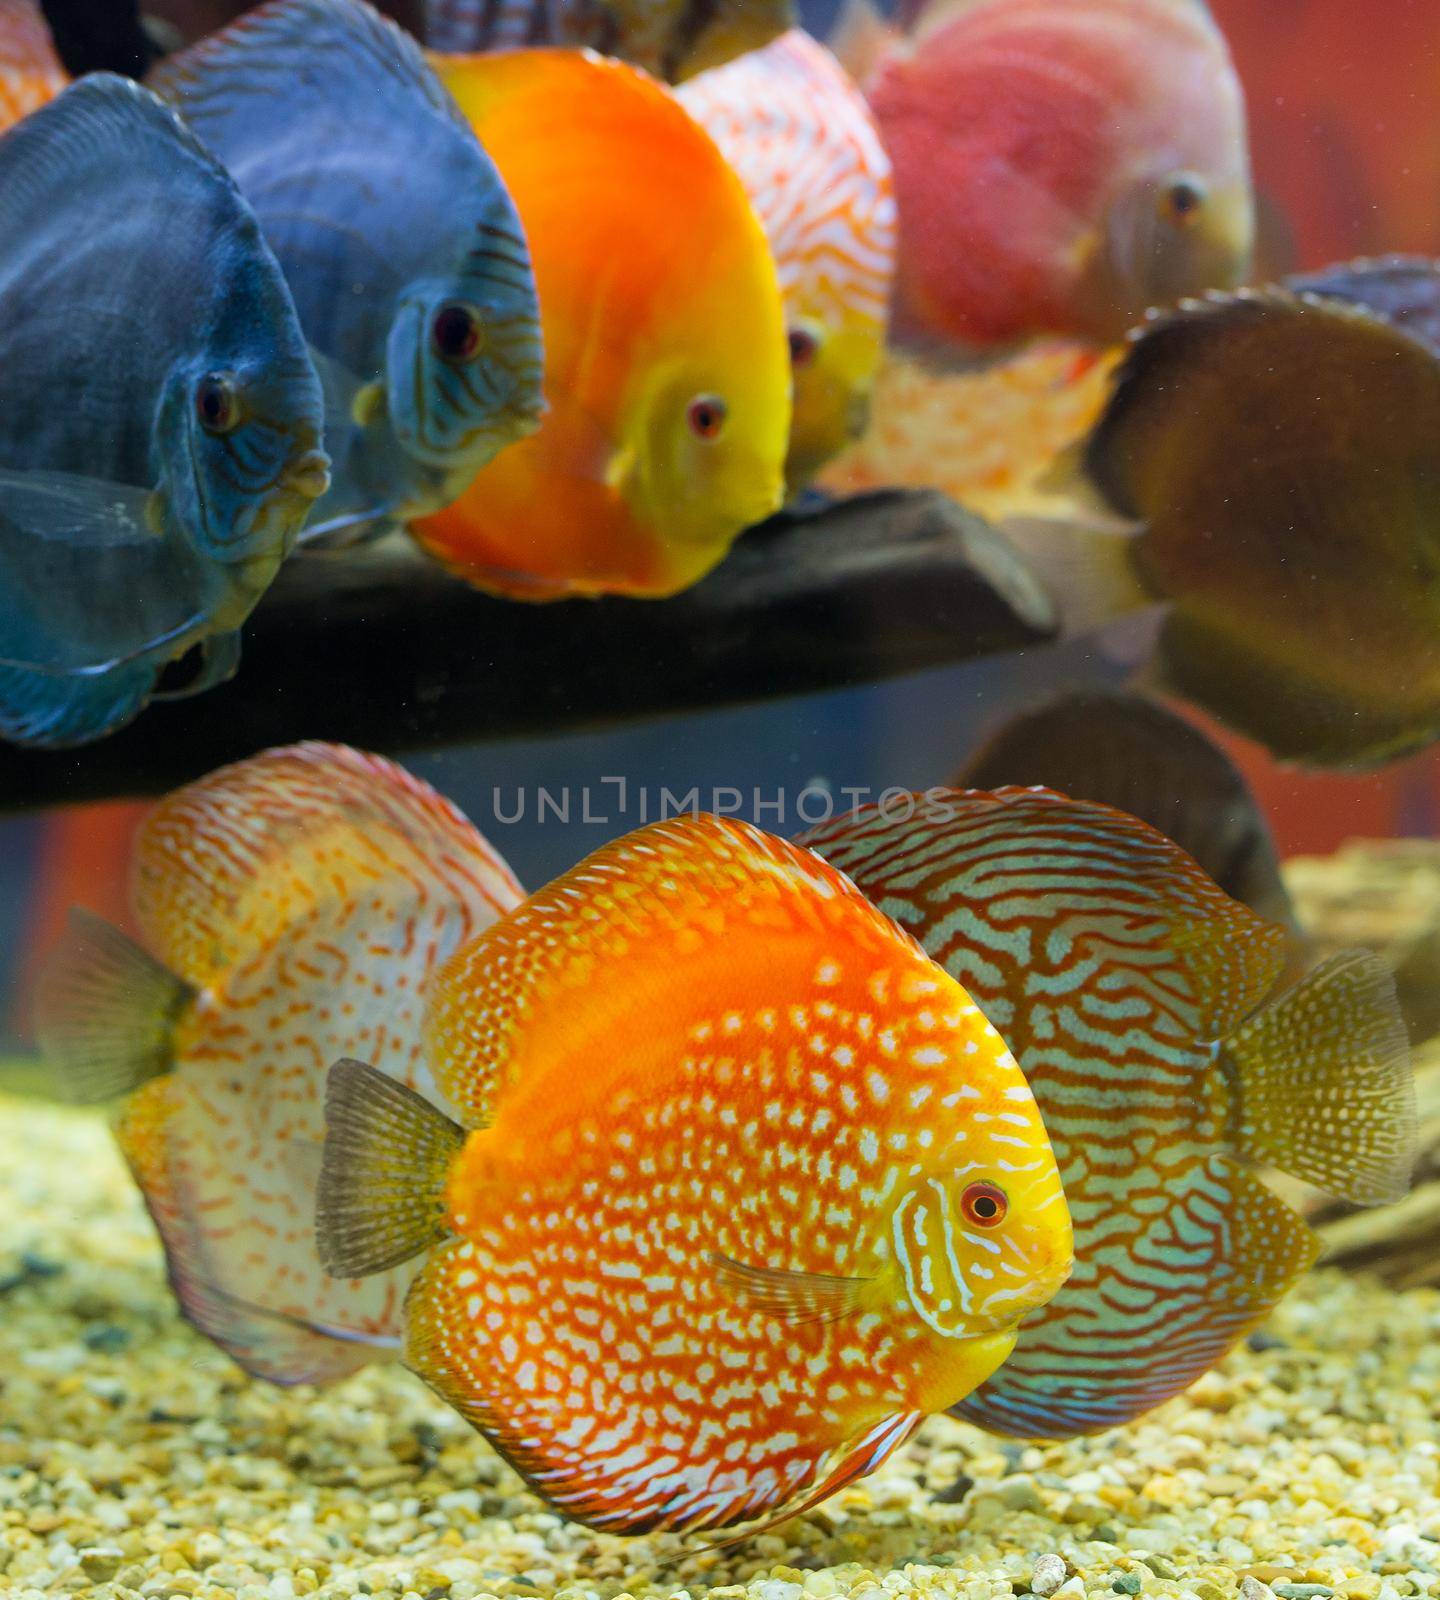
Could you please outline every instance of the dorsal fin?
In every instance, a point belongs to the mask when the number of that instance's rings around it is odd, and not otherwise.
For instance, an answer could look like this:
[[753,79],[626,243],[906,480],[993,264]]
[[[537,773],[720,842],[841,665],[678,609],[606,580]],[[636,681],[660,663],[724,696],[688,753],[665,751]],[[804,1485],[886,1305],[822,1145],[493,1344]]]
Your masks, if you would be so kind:
[[470,130],[414,38],[362,0],[272,0],[157,67],[146,80],[151,88],[182,108],[186,115],[223,116],[247,100],[276,93],[278,85],[301,86],[307,94],[324,88],[340,105],[357,84],[373,96],[375,84],[387,77],[407,94],[418,92],[436,111]]
[[601,1039],[614,1024],[613,1005],[645,1006],[647,994],[675,984],[677,965],[714,960],[723,944],[731,960],[743,959],[759,934],[782,951],[786,935],[834,934],[843,952],[893,953],[898,961],[929,963],[914,941],[867,901],[846,878],[812,854],[740,821],[703,814],[652,824],[598,850],[463,948],[437,976],[430,988],[429,1059],[437,1083],[452,1104],[465,1108],[474,1122],[489,1123],[497,1095],[532,1063],[543,1063],[561,1029],[568,1031],[566,1050],[584,1052],[575,1030]]
[[1189,996],[1175,995],[1196,1038],[1216,1039],[1228,1033],[1268,995],[1284,966],[1288,941],[1285,932],[1226,895],[1185,852],[1148,825],[1107,805],[1069,798],[1046,788],[1007,787],[992,791],[934,789],[914,797],[910,820],[901,825],[874,805],[811,830],[800,839],[848,874],[881,904],[906,902],[918,882],[946,885],[947,894],[974,893],[980,901],[1003,893],[1016,901],[1029,896],[1047,919],[1069,909],[1088,940],[1098,940],[1106,920],[1124,933],[1126,945],[1161,939],[1189,979]]
[[422,782],[387,760],[338,745],[310,743],[276,749],[213,773],[164,800],[145,822],[137,839],[134,886],[136,911],[150,946],[172,971],[199,987],[231,963],[260,948],[309,908],[351,897],[363,913],[365,888],[404,872],[438,887],[460,886],[502,911],[513,905],[522,893],[509,870],[458,810]]

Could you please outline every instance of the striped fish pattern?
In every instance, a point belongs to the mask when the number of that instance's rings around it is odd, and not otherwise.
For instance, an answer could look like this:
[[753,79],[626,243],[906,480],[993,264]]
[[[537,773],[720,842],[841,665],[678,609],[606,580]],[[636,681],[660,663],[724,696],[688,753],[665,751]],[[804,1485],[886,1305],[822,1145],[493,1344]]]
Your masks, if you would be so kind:
[[790,0],[428,0],[426,41],[439,52],[464,53],[554,45],[589,49],[630,62],[663,81],[675,82],[764,45],[789,26],[794,14]]
[[[871,390],[882,357],[895,259],[896,213],[890,164],[866,101],[830,52],[804,31],[795,28],[765,48],[693,79],[678,91],[682,103],[710,134],[741,178],[774,252],[787,316],[796,387],[792,453],[804,453],[806,476],[864,430]],[[837,413],[833,418],[812,415],[827,399]]]
[[[337,1057],[362,1053],[398,1081],[437,1096],[422,1050],[423,992],[428,976],[460,946],[521,899],[509,870],[459,812],[426,786],[384,760],[338,746],[309,744],[268,752],[203,779],[166,799],[142,825],[133,860],[134,907],[147,952],[126,951],[122,934],[82,922],[41,985],[40,1033],[62,1076],[87,1099],[145,1075],[146,1063],[108,1060],[97,1039],[135,1038],[134,1011],[152,994],[153,1075],[132,1089],[118,1111],[118,1136],[165,1244],[171,1281],[186,1316],[250,1372],[280,1382],[327,1382],[374,1358],[374,1339],[394,1338],[410,1270],[339,1284],[321,1271],[313,1239],[325,1073]],[[295,1318],[318,1319],[344,1338],[300,1326]]]
[[57,96],[68,81],[39,7],[35,0],[0,0],[0,132]]
[[566,1514],[618,1533],[708,1527],[793,1511],[873,1469],[924,1417],[968,1393],[1012,1348],[1014,1321],[1053,1292],[1069,1270],[1070,1226],[1050,1147],[1014,1059],[963,989],[817,857],[732,820],[701,816],[655,825],[607,846],[462,949],[431,986],[430,1066],[463,1128],[398,1097],[357,1062],[333,1070],[317,1219],[323,1257],[342,1275],[367,1265],[372,1234],[382,1262],[410,1218],[427,1261],[407,1300],[404,1359]]
[[957,1408],[957,1414],[1003,1434],[1053,1438],[1118,1425],[1185,1388],[1269,1311],[1315,1253],[1309,1230],[1254,1174],[1247,1162],[1265,1159],[1370,1201],[1398,1193],[1413,1138],[1413,1083],[1392,987],[1370,957],[1340,957],[1271,1007],[1263,1007],[1287,957],[1287,935],[1226,896],[1183,853],[1155,830],[1119,812],[1042,790],[932,791],[908,807],[870,808],[812,830],[800,839],[845,873],[965,986],[1013,1047],[1047,1121],[1076,1227],[1076,1268],[1068,1285],[1023,1325],[1016,1351],[1000,1372]]

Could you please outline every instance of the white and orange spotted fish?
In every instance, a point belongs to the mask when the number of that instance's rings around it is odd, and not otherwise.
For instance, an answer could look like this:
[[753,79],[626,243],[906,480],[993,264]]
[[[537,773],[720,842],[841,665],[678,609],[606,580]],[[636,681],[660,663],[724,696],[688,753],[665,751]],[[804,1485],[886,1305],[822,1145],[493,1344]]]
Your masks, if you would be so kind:
[[317,1223],[322,1259],[343,1280],[426,1254],[405,1305],[402,1358],[566,1514],[612,1532],[703,1528],[792,1514],[873,1469],[929,1414],[957,1403],[1011,1351],[1016,1321],[1054,1293],[1070,1268],[1071,1228],[1052,1153],[1029,1089],[1003,1043],[959,985],[820,859],[738,822],[702,816],[653,825],[602,849],[465,946],[432,982],[427,1062],[460,1122],[356,1060],[332,1068]]
[[40,988],[40,1034],[62,1083],[75,1099],[106,1099],[125,1092],[116,1131],[164,1241],[172,1284],[186,1316],[252,1373],[280,1382],[327,1381],[355,1369],[393,1338],[409,1273],[402,1269],[355,1284],[338,1284],[321,1269],[313,1238],[325,1073],[337,1056],[362,1053],[407,1085],[435,1094],[421,1049],[422,991],[431,971],[521,897],[507,868],[453,806],[391,763],[338,746],[308,744],[269,752],[219,771],[165,799],[144,823],[135,846],[132,896],[148,954],[107,924],[78,913]]
[[1053,1138],[1075,1224],[1075,1270],[1068,1284],[1022,1323],[1014,1356],[956,1410],[958,1415],[1006,1435],[1060,1437],[1118,1426],[1188,1386],[1270,1310],[1315,1256],[1315,1236],[1252,1170],[1259,1161],[1366,1204],[1401,1195],[1415,1154],[1415,1097],[1407,1040],[1389,974],[1377,958],[1354,950],[1332,957],[1291,989],[1275,992],[1287,959],[1287,933],[1226,896],[1184,852],[1155,830],[1118,810],[1039,789],[996,790],[932,791],[908,807],[866,808],[801,836],[919,941],[969,992],[1013,1046]]
[[895,260],[896,214],[890,164],[866,101],[830,52],[804,31],[795,28],[766,47],[694,78],[677,91],[682,102],[714,139],[746,188],[774,252],[785,306],[795,395],[786,481],[791,495],[804,488],[822,464],[864,433],[884,345]]
[[69,80],[55,50],[49,30],[36,0],[0,0],[0,132],[47,103],[65,88]]

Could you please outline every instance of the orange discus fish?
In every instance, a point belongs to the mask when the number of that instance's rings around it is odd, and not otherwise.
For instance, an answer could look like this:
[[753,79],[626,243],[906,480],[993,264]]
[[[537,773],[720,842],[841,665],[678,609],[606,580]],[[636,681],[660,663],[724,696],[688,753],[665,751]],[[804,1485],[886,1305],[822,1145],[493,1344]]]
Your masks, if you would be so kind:
[[103,921],[79,913],[41,985],[39,1034],[64,1087],[77,1100],[124,1095],[117,1133],[165,1244],[172,1284],[186,1316],[252,1373],[278,1382],[321,1382],[345,1375],[392,1342],[409,1273],[396,1271],[357,1284],[340,1284],[322,1272],[314,1243],[314,1197],[321,1159],[323,1075],[338,1054],[364,1053],[400,1081],[434,1095],[421,1045],[422,993],[429,973],[465,941],[519,901],[521,892],[503,863],[453,806],[391,763],[338,746],[307,744],[269,752],[212,774],[161,802],[138,835],[133,864],[134,908],[149,954]]
[[789,362],[775,261],[741,183],[713,143],[663,87],[636,69],[577,51],[539,49],[470,57],[434,57],[437,69],[498,167],[524,224],[541,303],[546,411],[538,430],[497,457],[450,508],[412,524],[412,533],[428,552],[475,586],[525,600],[607,592],[660,597],[688,587],[718,563],[742,529],[779,509],[790,419]]
[[65,88],[69,80],[57,55],[40,7],[34,0],[0,0],[0,132],[50,101]]
[[792,496],[807,485],[821,465],[864,432],[884,344],[895,257],[895,209],[890,163],[863,97],[828,50],[798,28],[766,47],[697,77],[676,92],[688,111],[708,130],[745,185],[774,251],[784,297],[793,376],[793,405],[786,484]]
[[1276,987],[1290,953],[1287,933],[1226,896],[1184,852],[1155,830],[1122,812],[1038,788],[931,792],[907,806],[866,807],[801,836],[925,945],[1012,1041],[1052,1136],[1075,1219],[1075,1274],[1053,1299],[1025,1319],[1011,1360],[957,1408],[960,1416],[1002,1433],[1051,1439],[1120,1425],[1187,1387],[1262,1319],[1315,1257],[1315,1236],[1253,1171],[1266,1163],[1364,1204],[1402,1196],[1415,1154],[1415,1094],[1408,1043],[1388,971],[1375,955],[1349,950],[1329,959],[1292,988]]
[[322,1258],[344,1279],[427,1252],[406,1303],[403,1359],[566,1514],[612,1532],[705,1528],[792,1514],[874,1469],[929,1414],[960,1401],[1009,1354],[1017,1320],[1056,1292],[1070,1268],[1071,1226],[1050,1147],[1030,1092],[1005,1046],[960,987],[819,858],[738,822],[705,816],[656,824],[603,848],[462,949],[433,982],[427,1048],[436,1083],[465,1126],[356,1061],[332,1070],[317,1224]]

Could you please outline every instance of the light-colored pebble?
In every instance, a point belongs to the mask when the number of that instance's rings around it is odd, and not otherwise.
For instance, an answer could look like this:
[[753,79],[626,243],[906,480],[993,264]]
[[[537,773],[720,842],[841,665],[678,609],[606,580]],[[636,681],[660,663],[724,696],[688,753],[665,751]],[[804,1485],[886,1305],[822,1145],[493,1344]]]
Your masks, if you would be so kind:
[[[1391,1293],[1329,1272],[1311,1277],[1283,1306],[1266,1331],[1282,1342],[1255,1354],[1244,1347],[1188,1394],[1134,1425],[1096,1438],[1016,1448],[946,1418],[933,1419],[900,1457],[815,1512],[734,1547],[668,1535],[624,1541],[558,1519],[458,1417],[399,1367],[377,1367],[328,1390],[283,1390],[252,1382],[178,1318],[149,1223],[99,1117],[0,1098],[0,1283],[24,1277],[0,1302],[0,1594],[7,1600],[93,1594],[106,1600],[682,1600],[1009,1600],[1028,1591],[1045,1600],[1113,1600],[1140,1579],[1139,1600],[1284,1600],[1286,1589],[1324,1600],[1440,1600],[1440,1293]],[[89,1347],[85,1337],[95,1326],[125,1332]],[[974,1484],[962,1497],[935,1498],[963,1478]]]
[[1048,1597],[1054,1594],[1066,1580],[1067,1568],[1063,1558],[1053,1553],[1047,1552],[1037,1557],[1032,1570],[1030,1588],[1033,1593],[1042,1597]]

